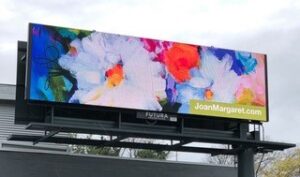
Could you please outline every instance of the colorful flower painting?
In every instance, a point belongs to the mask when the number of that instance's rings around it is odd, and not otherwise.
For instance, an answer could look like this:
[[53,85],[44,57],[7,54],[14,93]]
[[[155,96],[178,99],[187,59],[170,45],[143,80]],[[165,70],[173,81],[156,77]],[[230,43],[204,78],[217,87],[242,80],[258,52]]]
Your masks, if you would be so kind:
[[203,103],[207,102],[243,106],[249,106],[267,109],[266,86],[266,56],[262,54],[238,51],[195,45],[114,34],[35,24],[30,24],[29,60],[29,99],[31,100],[90,105],[162,112],[188,114],[202,114],[193,112],[191,100]]

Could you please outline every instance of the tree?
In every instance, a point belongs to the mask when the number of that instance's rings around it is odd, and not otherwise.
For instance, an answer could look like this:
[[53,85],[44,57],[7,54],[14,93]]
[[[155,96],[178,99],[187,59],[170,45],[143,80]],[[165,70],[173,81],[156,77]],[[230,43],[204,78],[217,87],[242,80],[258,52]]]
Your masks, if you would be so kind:
[[[279,177],[277,176],[265,176],[267,171],[270,169],[271,169],[272,165],[277,159],[281,159],[286,156],[283,152],[282,152],[274,151],[276,152],[268,153],[263,153],[265,154],[259,153],[254,156],[255,170],[256,176],[265,177]],[[223,165],[236,166],[237,164],[237,160],[236,156],[232,155],[217,155],[215,156],[209,156],[207,159],[208,163],[218,165]],[[226,146],[224,146],[224,148],[229,148]]]
[[[151,159],[166,160],[170,153],[169,151],[156,150],[144,149],[133,149],[129,148],[129,156],[133,158],[147,159]],[[153,144],[154,142],[154,140],[148,140],[137,138],[132,138],[128,140],[131,142],[142,143],[146,143]]]
[[[93,146],[79,145],[76,145],[72,146],[72,152],[76,153],[89,154],[101,155],[116,156],[123,156],[123,155],[127,150],[127,154],[131,157],[134,158],[138,158],[145,159],[143,158],[150,159],[156,159],[163,160],[167,159],[168,156],[170,152],[168,151],[154,150],[142,149],[122,148],[115,147],[101,146]],[[135,138],[131,138],[126,141],[132,142],[149,143],[153,143],[153,140],[144,140]],[[83,138],[92,139],[93,139],[93,137],[99,138],[103,140],[109,138],[106,136],[101,136],[87,135],[87,136]],[[77,134],[73,135],[74,138],[78,138],[78,136],[82,137],[84,135],[78,135]]]
[[294,149],[286,152],[285,155],[280,158],[278,158],[275,160],[273,162],[270,166],[270,167],[265,169],[262,173],[262,176],[265,177],[299,177],[300,175],[300,148],[296,149]]
[[254,156],[255,169],[256,175],[257,176],[261,177],[265,176],[262,174],[264,173],[266,169],[270,168],[270,167],[272,164],[276,159],[280,159],[283,155],[284,157],[284,153],[280,151],[273,151],[275,152],[267,153],[259,153]]
[[152,159],[156,159],[163,160],[167,159],[168,155],[169,155],[169,151],[164,151],[154,150],[150,150],[143,149],[139,150],[136,150],[135,153],[135,158]]
[[234,166],[236,164],[236,160],[235,156],[231,155],[217,155],[215,156],[209,156],[208,159],[208,163],[210,164],[223,165]]
[[[119,156],[120,154],[121,148],[115,147],[97,146],[78,145],[77,145],[73,145],[72,148],[72,152],[76,153],[87,154],[101,155],[114,156]],[[84,138],[91,139],[93,138],[93,135],[88,135]],[[79,135],[76,134],[72,136],[78,138]],[[102,137],[101,135],[100,139],[104,139],[103,135]]]
[[[217,155],[211,156],[210,154],[207,158],[207,161],[209,164],[222,165],[234,166],[236,164],[236,160],[237,161],[235,156],[233,155],[225,155],[221,154],[223,155]],[[229,149],[229,146],[228,145],[224,145],[223,148],[225,149]]]
[[78,153],[89,154],[100,155],[115,156],[119,156],[121,149],[122,148],[110,147],[104,147],[92,146],[78,145],[73,147],[73,152]]

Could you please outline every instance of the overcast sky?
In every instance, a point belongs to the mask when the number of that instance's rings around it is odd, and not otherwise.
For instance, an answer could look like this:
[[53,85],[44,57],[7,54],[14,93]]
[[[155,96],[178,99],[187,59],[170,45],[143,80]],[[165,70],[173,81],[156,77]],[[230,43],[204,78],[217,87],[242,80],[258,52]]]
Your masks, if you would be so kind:
[[300,74],[300,26],[300,0],[294,0],[217,0],[186,0],[182,1],[170,0],[126,0],[122,1],[112,0],[95,1],[91,0],[74,0],[70,1],[64,0],[41,1],[33,0],[0,0],[0,83],[7,83],[14,84],[16,75],[16,48],[17,40],[27,40],[27,33],[28,23],[32,22],[107,32],[154,38],[189,43],[232,49],[264,53],[268,55],[269,96],[270,122],[264,124],[266,129],[266,136],[271,140],[300,143]]

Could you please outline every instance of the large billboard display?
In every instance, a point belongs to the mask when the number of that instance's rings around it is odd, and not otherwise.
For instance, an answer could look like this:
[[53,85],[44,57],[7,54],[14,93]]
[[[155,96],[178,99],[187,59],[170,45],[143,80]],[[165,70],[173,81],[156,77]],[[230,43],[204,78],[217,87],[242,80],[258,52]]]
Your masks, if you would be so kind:
[[202,115],[216,117],[262,121],[268,121],[266,62],[266,55],[257,53],[238,51],[204,46],[168,41],[83,30],[37,24],[29,24],[29,30],[27,75],[27,91],[26,96],[29,101],[39,102],[74,104],[99,106],[99,108],[115,108],[172,113],[197,116]]

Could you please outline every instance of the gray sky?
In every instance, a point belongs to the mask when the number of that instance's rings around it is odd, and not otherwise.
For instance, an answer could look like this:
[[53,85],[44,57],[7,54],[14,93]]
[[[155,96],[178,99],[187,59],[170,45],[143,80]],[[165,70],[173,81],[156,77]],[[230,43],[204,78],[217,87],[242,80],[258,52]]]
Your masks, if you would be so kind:
[[232,49],[264,53],[268,55],[269,96],[270,122],[265,123],[266,135],[271,140],[290,142],[300,144],[300,98],[299,94],[300,88],[300,66],[300,19],[300,0],[294,0],[205,0],[186,0],[182,1],[172,0],[146,0],[142,1],[134,0],[126,0],[122,1],[112,0],[95,1],[91,0],[63,0],[42,1],[32,0],[0,0],[0,83],[15,83],[16,71],[16,48],[17,40],[27,40],[27,31],[28,23],[32,22],[100,31],[161,39]]

